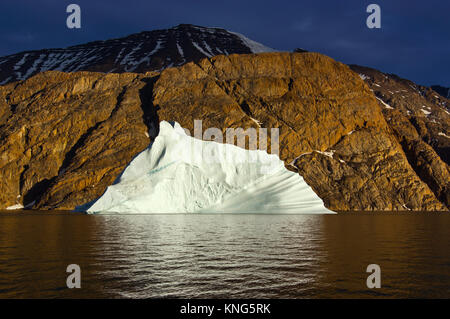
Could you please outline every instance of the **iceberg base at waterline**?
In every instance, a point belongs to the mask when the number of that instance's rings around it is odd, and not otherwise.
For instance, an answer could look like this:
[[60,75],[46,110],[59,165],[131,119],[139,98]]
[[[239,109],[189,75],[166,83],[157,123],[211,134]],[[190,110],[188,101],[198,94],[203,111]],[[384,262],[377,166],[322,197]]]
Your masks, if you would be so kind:
[[103,195],[95,201],[80,206],[75,210],[98,214],[109,214],[113,213],[128,214],[193,213],[234,213],[307,214],[334,213],[324,207],[323,202],[307,184],[299,174],[287,170],[279,157],[261,150],[247,150],[234,145],[200,140],[187,135],[184,129],[177,123],[172,124],[162,120],[158,135],[148,148],[136,156],[117,179],[113,185],[109,186]]

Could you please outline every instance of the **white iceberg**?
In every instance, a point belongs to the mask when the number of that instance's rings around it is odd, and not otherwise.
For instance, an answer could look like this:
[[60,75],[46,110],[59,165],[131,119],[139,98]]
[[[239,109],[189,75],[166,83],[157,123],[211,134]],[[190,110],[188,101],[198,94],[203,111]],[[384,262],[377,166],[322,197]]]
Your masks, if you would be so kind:
[[278,156],[259,150],[246,150],[234,145],[200,140],[187,135],[182,127],[177,122],[172,126],[169,122],[161,121],[159,134],[148,148],[135,157],[113,184],[109,186],[103,195],[95,201],[76,208],[91,213],[149,214],[166,213],[290,213],[296,214],[333,213],[325,208],[323,202],[298,174],[287,170]]

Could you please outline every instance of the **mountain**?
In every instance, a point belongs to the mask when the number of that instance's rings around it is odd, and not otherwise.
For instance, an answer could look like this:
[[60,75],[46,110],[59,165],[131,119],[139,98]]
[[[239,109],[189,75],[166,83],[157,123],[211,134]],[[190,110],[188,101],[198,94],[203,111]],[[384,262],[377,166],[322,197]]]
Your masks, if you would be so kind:
[[450,98],[450,88],[443,87],[438,85],[434,85],[430,87],[432,88],[432,89],[444,97],[449,98]]
[[450,161],[450,100],[443,97],[430,88],[416,84],[411,81],[399,77],[393,74],[387,74],[374,69],[354,65],[350,67],[368,84],[382,108],[385,119],[392,129],[402,146],[410,164],[421,179],[427,183],[439,199],[449,205],[450,201],[450,179],[448,174]]
[[[24,81],[0,86],[0,208],[22,205],[32,208],[49,209],[70,209],[99,198],[137,154],[143,151],[158,133],[160,121],[175,121],[192,132],[194,119],[202,119],[203,129],[216,126],[225,134],[227,128],[279,128],[280,158],[288,169],[301,175],[305,181],[323,201],[326,207],[335,211],[372,210],[448,210],[450,172],[433,147],[424,141],[429,123],[419,116],[420,112],[432,122],[439,114],[442,127],[450,122],[450,118],[443,108],[428,104],[416,111],[417,127],[394,102],[398,98],[381,102],[360,75],[347,66],[320,53],[274,53],[221,55],[166,69],[161,72],[109,74],[89,72],[64,73],[53,71],[40,73]],[[384,84],[375,78],[374,86]]]
[[291,171],[299,173],[330,210],[449,210],[450,199],[450,100],[440,93],[397,76],[366,67],[339,63],[326,56],[301,49],[294,53],[278,53],[241,35],[223,29],[181,25],[170,29],[144,32],[119,39],[94,42],[68,48],[25,52],[0,58],[0,80],[6,84],[0,87],[0,208],[24,206],[45,209],[71,209],[100,197],[136,155],[143,151],[157,135],[160,121],[176,121],[192,132],[193,120],[202,119],[204,127],[231,128],[280,127],[280,158]]
[[354,65],[349,66],[367,83],[383,107],[388,123],[392,120],[392,113],[399,113],[414,127],[420,139],[431,146],[447,164],[450,164],[450,138],[448,137],[450,129],[449,117],[450,113],[450,100],[438,94],[429,87],[418,85],[411,81],[399,77],[393,74],[387,74],[371,68]]
[[223,54],[237,54],[269,52],[273,50],[242,35],[237,33],[218,28],[208,28],[186,24],[182,24],[169,29],[142,32],[122,38],[103,41],[97,41],[61,49],[50,49],[22,52],[0,58],[0,85],[19,80],[24,80],[40,72],[55,70],[66,72],[87,71],[113,73],[131,72],[144,73],[150,71],[160,71],[166,67],[178,66],[191,61],[198,61],[203,58]]

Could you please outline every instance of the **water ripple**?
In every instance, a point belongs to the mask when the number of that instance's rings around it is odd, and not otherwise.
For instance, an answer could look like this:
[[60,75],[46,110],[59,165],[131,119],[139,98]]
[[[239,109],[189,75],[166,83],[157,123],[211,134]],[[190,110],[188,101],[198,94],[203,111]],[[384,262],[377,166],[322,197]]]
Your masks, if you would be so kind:
[[[450,282],[450,236],[449,231],[450,219],[449,215],[345,215],[333,216],[311,215],[136,215],[123,216],[41,215],[0,215],[0,298],[44,297],[83,298],[218,298],[385,297],[421,297],[448,298]],[[367,276],[365,269],[369,263],[378,263],[382,268],[382,289],[375,291],[367,289],[365,283]],[[65,285],[67,264],[78,263],[82,270],[82,289],[67,289]]]

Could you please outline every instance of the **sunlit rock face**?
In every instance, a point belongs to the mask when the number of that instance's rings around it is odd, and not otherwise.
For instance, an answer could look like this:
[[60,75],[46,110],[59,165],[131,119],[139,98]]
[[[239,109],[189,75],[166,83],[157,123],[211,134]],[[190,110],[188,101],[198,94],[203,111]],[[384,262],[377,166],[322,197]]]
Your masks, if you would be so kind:
[[287,170],[277,155],[272,155],[260,150],[247,150],[233,145],[201,140],[188,136],[178,123],[170,124],[164,120],[160,125],[159,134],[149,148],[138,155],[126,168],[114,185],[110,186],[98,200],[79,209],[94,213],[266,213],[332,213],[324,206],[322,201],[298,174]]
[[[0,86],[0,209],[23,206],[38,209],[71,209],[99,198],[136,156],[146,149],[157,135],[160,121],[174,121],[193,132],[194,120],[202,120],[204,131],[213,127],[225,132],[226,128],[279,128],[279,157],[288,169],[299,174],[322,200],[327,208],[336,211],[375,210],[448,210],[448,165],[441,159],[437,148],[423,144],[425,128],[416,115],[417,123],[403,116],[392,101],[383,101],[394,109],[388,108],[379,101],[361,77],[347,66],[321,54],[307,53],[272,53],[221,55],[157,72],[142,74],[129,73],[115,74],[84,72],[65,73],[53,71],[40,73],[26,80]],[[434,115],[439,113],[441,125],[450,123],[450,115],[431,106],[430,123]],[[444,140],[450,133],[443,129],[434,134]]]
[[384,73],[370,68],[353,65],[350,67],[361,76],[372,90],[382,108],[384,117],[400,142],[410,164],[421,179],[426,182],[437,198],[450,208],[450,170],[448,164],[450,164],[450,102],[448,93],[449,89],[437,86],[429,88],[391,74]]

